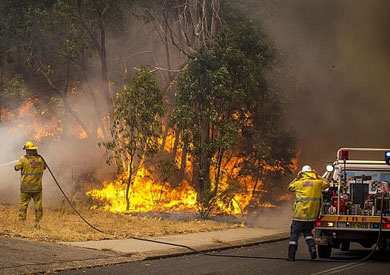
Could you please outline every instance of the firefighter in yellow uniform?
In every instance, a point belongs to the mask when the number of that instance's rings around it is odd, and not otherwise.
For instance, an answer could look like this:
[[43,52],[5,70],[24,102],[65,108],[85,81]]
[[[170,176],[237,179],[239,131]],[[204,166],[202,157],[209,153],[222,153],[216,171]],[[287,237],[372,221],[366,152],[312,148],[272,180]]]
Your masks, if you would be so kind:
[[37,225],[41,219],[43,214],[42,209],[42,178],[44,169],[46,169],[45,163],[41,156],[38,155],[37,148],[32,142],[26,142],[23,148],[26,152],[25,156],[21,157],[14,167],[16,171],[21,171],[20,201],[19,212],[19,218],[22,222],[26,219],[27,209],[29,203],[31,199],[34,201],[35,215],[35,221]]
[[329,182],[325,179],[317,175],[317,174],[309,165],[305,165],[298,174],[298,177],[291,182],[288,187],[288,190],[295,193],[296,199],[293,208],[293,220],[291,226],[290,239],[288,251],[288,256],[287,260],[291,261],[295,261],[295,256],[298,244],[298,240],[302,234],[303,234],[309,250],[312,259],[318,258],[312,232],[316,220],[319,214],[322,196],[322,191],[329,187]]

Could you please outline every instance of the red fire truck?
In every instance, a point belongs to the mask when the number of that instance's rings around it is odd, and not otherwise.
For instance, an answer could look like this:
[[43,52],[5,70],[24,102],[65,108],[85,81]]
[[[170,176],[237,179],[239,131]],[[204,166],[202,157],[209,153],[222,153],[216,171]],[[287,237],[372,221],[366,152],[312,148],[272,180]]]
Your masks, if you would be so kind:
[[[351,242],[356,242],[367,248],[377,245],[382,250],[390,249],[390,149],[364,148],[342,148],[338,150],[336,160],[327,165],[327,172],[323,175],[330,181],[330,187],[324,193],[319,217],[315,224],[315,239],[318,246],[318,253],[320,258],[330,258],[333,248],[348,251]],[[349,157],[355,154],[355,158]]]

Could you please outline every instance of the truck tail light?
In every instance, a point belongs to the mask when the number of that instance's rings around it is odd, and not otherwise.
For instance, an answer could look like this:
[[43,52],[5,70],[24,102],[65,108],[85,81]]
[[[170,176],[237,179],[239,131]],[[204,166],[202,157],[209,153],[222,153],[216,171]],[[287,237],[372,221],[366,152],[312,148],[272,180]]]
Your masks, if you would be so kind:
[[390,223],[386,223],[384,224],[383,225],[383,229],[390,229]]
[[342,150],[341,153],[341,160],[349,160],[349,151],[345,150]]
[[324,226],[324,222],[318,221],[316,221],[315,226],[318,227],[323,227]]

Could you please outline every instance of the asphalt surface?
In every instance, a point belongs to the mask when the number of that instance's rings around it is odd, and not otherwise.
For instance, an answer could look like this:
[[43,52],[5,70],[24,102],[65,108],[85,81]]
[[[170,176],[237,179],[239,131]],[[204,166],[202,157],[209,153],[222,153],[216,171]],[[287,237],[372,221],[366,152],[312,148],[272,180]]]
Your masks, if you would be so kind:
[[42,242],[24,240],[12,238],[0,237],[0,274],[24,274],[44,272],[48,272],[56,270],[65,270],[69,268],[76,268],[90,266],[105,265],[114,263],[125,262],[130,258],[125,255],[120,255],[110,251],[103,251],[81,248]]
[[[285,261],[287,251],[288,241],[281,241],[236,249],[227,250],[220,252],[211,252],[216,256],[196,255],[191,255],[138,262],[101,267],[66,271],[60,273],[64,275],[87,274],[168,274],[176,275],[189,274],[215,275],[220,274],[294,274],[304,275],[307,274],[313,275],[328,274],[362,274],[366,275],[373,274],[389,274],[390,262],[390,255],[383,253],[375,252],[373,260],[362,262],[361,259],[368,255],[370,251],[358,245],[351,244],[351,250],[347,252],[343,252],[339,250],[334,250],[330,259],[318,259],[314,261],[309,260],[309,255],[307,251],[306,245],[301,237],[297,254],[297,261],[293,262],[289,262]],[[230,255],[234,257],[221,257],[216,255]],[[244,256],[247,258],[240,258],[236,256]],[[264,260],[262,257],[269,258]]]

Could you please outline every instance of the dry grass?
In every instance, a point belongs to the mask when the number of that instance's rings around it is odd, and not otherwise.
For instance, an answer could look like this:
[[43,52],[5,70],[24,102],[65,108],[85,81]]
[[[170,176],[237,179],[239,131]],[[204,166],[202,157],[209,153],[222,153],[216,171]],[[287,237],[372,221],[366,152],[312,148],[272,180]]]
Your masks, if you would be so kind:
[[18,221],[17,215],[18,211],[17,207],[0,205],[0,236],[4,236],[15,237],[34,240],[55,242],[60,241],[80,241],[110,239],[121,239],[133,237],[141,237],[156,236],[219,230],[239,227],[240,225],[234,224],[218,223],[213,221],[207,220],[175,221],[159,218],[153,218],[141,217],[104,212],[97,210],[90,210],[84,209],[80,210],[81,214],[92,224],[104,231],[111,234],[102,234],[92,229],[88,226],[75,214],[69,209],[52,210],[44,208],[44,214],[39,229],[34,228],[34,211],[29,208],[27,215],[27,221],[23,222]]

